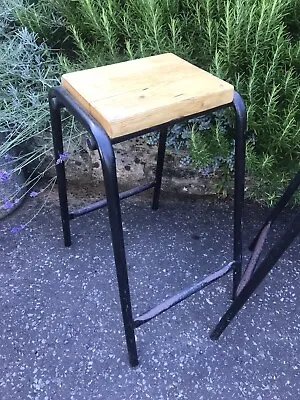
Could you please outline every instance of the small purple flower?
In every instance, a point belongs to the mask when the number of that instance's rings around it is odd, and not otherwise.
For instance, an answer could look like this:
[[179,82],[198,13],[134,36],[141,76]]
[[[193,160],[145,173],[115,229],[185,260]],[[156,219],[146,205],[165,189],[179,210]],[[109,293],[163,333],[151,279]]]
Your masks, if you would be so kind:
[[36,197],[36,195],[37,197],[39,193],[35,191],[31,191],[33,192],[30,192],[29,196],[32,198]]
[[3,209],[8,210],[12,208],[13,208],[14,204],[14,203],[8,200],[4,202],[2,206]]
[[15,234],[17,233],[25,227],[26,226],[22,224],[19,226],[15,226],[11,229],[11,233]]
[[13,160],[13,157],[11,155],[7,154],[4,155],[4,160],[9,162]]
[[0,170],[0,183],[4,182],[10,179],[10,176],[8,172],[4,170]]
[[208,174],[212,171],[211,170],[210,166],[208,166],[206,167],[201,170],[201,174],[204,176],[210,175]]
[[69,153],[68,152],[64,152],[61,154],[59,154],[59,156],[56,162],[56,165],[58,165],[67,160],[69,156]]

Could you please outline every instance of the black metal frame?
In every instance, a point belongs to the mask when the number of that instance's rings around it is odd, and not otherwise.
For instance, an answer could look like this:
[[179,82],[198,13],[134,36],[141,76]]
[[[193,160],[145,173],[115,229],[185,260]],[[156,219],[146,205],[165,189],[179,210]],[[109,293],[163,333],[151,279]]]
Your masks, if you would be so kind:
[[231,305],[210,334],[211,340],[217,340],[232,320],[245,304],[253,293],[264,279],[275,266],[283,254],[293,242],[300,233],[300,213],[296,214],[287,230],[281,236],[268,252],[262,262],[258,265],[259,258],[264,244],[271,227],[290,200],[300,185],[300,170],[291,181],[280,199],[269,215],[259,232],[249,247],[251,254],[248,264],[237,288],[236,297]]
[[[110,226],[122,314],[129,359],[131,366],[138,366],[138,358],[134,330],[146,322],[223,276],[233,269],[233,296],[235,296],[241,278],[242,264],[242,212],[244,196],[245,150],[246,110],[242,97],[235,91],[233,101],[218,108],[233,107],[236,115],[235,140],[235,170],[233,252],[233,261],[204,279],[165,301],[144,314],[134,319],[132,313],[131,301],[124,244],[120,204],[120,200],[154,187],[152,207],[155,211],[158,208],[168,127],[177,122],[217,110],[217,108],[186,117],[115,139],[111,139],[99,123],[81,107],[67,91],[61,87],[52,88],[49,94],[49,101],[55,160],[59,160],[60,156],[63,152],[62,126],[61,119],[61,110],[64,106],[89,132],[88,143],[91,149],[98,150],[102,166],[106,195],[106,199],[76,211],[69,212],[67,194],[67,186],[64,162],[56,163],[57,179],[62,223],[65,246],[71,246],[70,220],[108,205]],[[140,186],[123,193],[119,193],[113,144],[150,132],[156,130],[160,131],[155,181],[147,185]]]

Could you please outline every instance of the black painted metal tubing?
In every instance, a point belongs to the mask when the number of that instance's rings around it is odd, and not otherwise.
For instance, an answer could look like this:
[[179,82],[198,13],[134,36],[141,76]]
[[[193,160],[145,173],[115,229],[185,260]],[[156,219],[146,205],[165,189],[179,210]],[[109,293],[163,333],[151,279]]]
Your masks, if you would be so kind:
[[[107,204],[107,199],[103,199],[99,201],[74,211],[70,212],[69,216],[71,220],[83,215],[87,214],[98,209],[104,208]],[[141,185],[126,191],[119,193],[119,199],[122,200],[124,199],[140,193],[154,187],[156,182],[152,182],[152,183]]]
[[300,233],[300,212],[294,218],[289,227],[280,238],[272,247],[264,259],[255,271],[246,285],[235,299],[227,311],[210,334],[210,338],[213,340],[217,340],[221,335],[231,321],[245,304],[250,297],[264,279],[276,264],[285,251],[286,251],[295,239]]
[[255,238],[252,242],[249,247],[249,250],[253,251],[262,231],[266,225],[270,224],[271,227],[275,221],[280,214],[281,212],[288,203],[300,185],[300,171],[298,171],[298,172],[293,178],[290,182],[283,194],[275,206],[272,210],[261,229],[258,233]]
[[220,278],[228,273],[233,267],[235,261],[232,261],[220,269],[209,275],[200,281],[189,287],[181,291],[175,295],[167,299],[155,307],[151,309],[145,313],[137,317],[134,321],[134,326],[138,327],[156,317],[197,292]]

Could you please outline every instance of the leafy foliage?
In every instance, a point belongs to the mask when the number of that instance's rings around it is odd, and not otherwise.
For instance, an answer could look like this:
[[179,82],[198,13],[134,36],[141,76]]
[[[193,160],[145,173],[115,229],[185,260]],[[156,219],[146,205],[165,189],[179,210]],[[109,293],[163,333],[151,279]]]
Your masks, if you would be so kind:
[[[298,0],[132,0],[125,1],[118,0],[38,0],[17,7],[17,17],[20,22],[39,35],[39,39],[62,52],[60,59],[64,69],[83,68],[171,51],[226,80],[233,84],[246,100],[249,122],[247,153],[248,171],[251,183],[249,193],[259,199],[273,202],[290,175],[299,169],[300,139],[300,89],[299,85],[300,63],[300,4]],[[192,156],[197,164],[202,167],[217,165],[220,172],[231,168],[233,147],[231,134],[232,118],[225,115],[211,130],[201,129],[201,124],[190,127],[189,142]],[[227,126],[229,134],[223,131]]]
[[[6,11],[2,16],[0,30],[0,148],[0,169],[3,173],[9,171],[9,175],[18,174],[22,171],[26,173],[26,180],[25,187],[17,187],[14,193],[10,193],[11,199],[1,199],[0,207],[9,202],[19,201],[27,192],[31,192],[33,188],[45,175],[49,169],[53,167],[52,145],[49,125],[48,94],[49,88],[58,84],[58,78],[61,73],[61,67],[58,61],[45,44],[38,43],[36,34],[27,30],[27,28],[14,26],[10,8],[1,8]],[[74,130],[69,129],[69,133],[75,138]]]

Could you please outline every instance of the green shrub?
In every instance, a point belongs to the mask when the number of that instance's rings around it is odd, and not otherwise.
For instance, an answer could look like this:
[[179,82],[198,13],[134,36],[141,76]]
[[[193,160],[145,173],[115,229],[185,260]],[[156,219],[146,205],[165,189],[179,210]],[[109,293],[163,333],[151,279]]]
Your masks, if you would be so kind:
[[[58,84],[58,78],[61,73],[61,66],[57,59],[44,43],[38,43],[36,34],[28,31],[26,27],[15,27],[10,8],[4,3],[0,28],[0,139],[0,170],[7,176],[24,172],[26,177],[25,187],[17,187],[14,193],[9,193],[10,198],[0,198],[0,208],[5,204],[11,204],[19,201],[25,196],[26,192],[32,192],[34,187],[47,173],[49,169],[53,167],[53,161],[48,104],[48,91],[50,87]],[[68,132],[75,138],[74,130],[69,128]]]
[[[40,39],[63,52],[61,59],[64,68],[73,69],[77,62],[83,68],[169,51],[176,53],[234,84],[246,101],[249,120],[247,154],[247,169],[250,183],[248,191],[251,196],[272,203],[290,176],[299,168],[300,138],[300,90],[299,86],[300,60],[299,28],[300,8],[298,0],[147,0],[74,0],[70,2],[63,0],[39,0],[18,8],[17,15],[21,23],[39,34]],[[220,134],[219,123],[212,132],[192,129],[190,144],[192,156],[197,165],[204,167],[217,161],[220,174],[227,171],[232,159],[232,135]],[[224,125],[230,127],[232,119],[228,116]]]
[[288,30],[293,39],[296,41],[300,39],[300,4],[299,0],[292,0],[291,3],[290,8],[290,12],[286,15],[285,20],[285,22],[288,28]]
[[210,49],[211,58],[209,62],[211,71],[234,84],[243,96],[247,104],[249,133],[252,139],[247,145],[247,167],[251,179],[249,188],[255,196],[273,203],[290,176],[299,168],[300,140],[300,109],[299,64],[299,43],[293,44],[288,35],[287,28],[283,21],[292,9],[288,7],[293,3],[281,0],[257,0],[250,1],[242,0],[213,2],[208,0],[200,6],[195,6],[194,19],[199,21],[198,31],[196,23],[192,22],[196,34],[202,37],[204,41],[204,48]]

